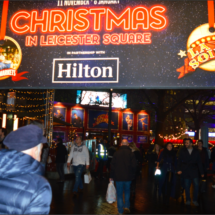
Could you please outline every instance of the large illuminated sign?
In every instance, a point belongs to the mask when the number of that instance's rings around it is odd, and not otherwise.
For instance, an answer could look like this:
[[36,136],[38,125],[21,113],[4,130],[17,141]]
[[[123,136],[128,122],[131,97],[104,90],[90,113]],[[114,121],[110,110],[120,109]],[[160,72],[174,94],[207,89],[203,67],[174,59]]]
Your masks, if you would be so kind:
[[[54,33],[58,32],[62,33],[80,32],[84,32],[88,30],[98,31],[102,31],[102,21],[104,18],[104,29],[107,31],[112,31],[116,28],[121,28],[125,31],[150,30],[161,30],[165,28],[167,23],[167,19],[165,16],[165,12],[166,10],[164,6],[154,6],[149,9],[145,7],[141,6],[140,7],[130,8],[125,9],[121,14],[116,14],[116,12],[108,8],[83,9],[85,8],[75,10],[71,9],[65,10],[43,10],[40,17],[38,11],[19,11],[14,14],[11,19],[10,24],[12,31],[18,34],[34,33],[38,32],[38,28],[43,33]],[[20,24],[20,23],[24,21],[24,24]]]
[[[167,26],[167,19],[165,15],[166,8],[164,6],[156,5],[154,7],[148,8],[141,6],[133,8],[127,8],[119,14],[109,8],[101,7],[102,8],[85,9],[81,8],[76,10],[72,9],[64,10],[43,10],[39,17],[39,12],[34,10],[30,12],[26,11],[17,11],[12,17],[10,21],[10,26],[12,31],[17,34],[37,34],[35,33],[52,34],[45,36],[40,36],[40,46],[59,46],[82,45],[100,45],[100,41],[101,39],[99,34],[82,34],[87,31],[96,32],[100,32],[104,30],[107,32],[112,32],[119,28],[123,30],[123,32],[134,31],[134,32],[139,31],[157,30],[161,31]],[[123,44],[151,44],[151,33],[139,33],[127,33],[113,34],[107,33],[103,35],[103,44],[107,45],[112,44],[116,45]],[[25,44],[27,46],[37,46],[39,41],[37,36],[27,36]],[[62,35],[62,33],[75,33],[71,35]],[[61,35],[52,35],[57,33]]]
[[[14,1],[10,0],[0,4],[0,11],[2,15],[0,37],[0,88],[46,88],[87,89],[110,89],[173,88],[215,88],[215,33],[210,33],[208,29],[208,8],[207,1],[186,0],[182,2],[171,0],[167,1],[127,0],[65,0],[33,1]],[[198,13],[198,19],[195,18]]]

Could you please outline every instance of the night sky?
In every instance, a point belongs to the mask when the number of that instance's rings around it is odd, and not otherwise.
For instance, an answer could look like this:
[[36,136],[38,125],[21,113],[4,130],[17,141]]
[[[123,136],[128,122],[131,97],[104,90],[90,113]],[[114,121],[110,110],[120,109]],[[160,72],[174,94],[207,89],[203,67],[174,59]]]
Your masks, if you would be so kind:
[[[161,31],[142,31],[142,33],[147,32],[151,32],[151,36],[152,44],[136,45],[110,45],[106,46],[102,44],[98,46],[80,46],[30,47],[25,47],[25,37],[28,35],[18,35],[11,32],[9,25],[9,20],[14,13],[20,10],[25,10],[30,11],[35,9],[40,11],[44,9],[54,9],[54,8],[66,10],[68,7],[56,7],[56,1],[50,2],[10,2],[6,35],[15,39],[20,45],[22,50],[23,58],[20,66],[18,72],[28,71],[30,73],[23,75],[30,80],[23,80],[18,82],[14,82],[9,78],[0,82],[0,88],[26,88],[30,87],[37,88],[116,88],[193,88],[215,87],[215,72],[209,72],[199,69],[195,72],[178,80],[179,73],[175,70],[184,65],[184,59],[177,55],[181,49],[186,51],[186,46],[187,40],[191,32],[197,27],[208,22],[207,1],[152,1],[150,2],[137,0],[133,1],[124,0],[122,5],[108,5],[117,12],[122,12],[127,6],[134,7],[140,5],[150,7],[157,4],[165,6],[167,10],[165,14],[168,19],[168,25],[166,29]],[[102,83],[91,84],[86,83],[78,84],[52,83],[52,66],[53,58],[94,58],[96,57],[106,57],[119,58],[120,65],[119,68],[119,83]],[[107,54],[97,55],[67,55],[67,51],[96,51],[105,50]],[[99,32],[101,38],[106,31]],[[115,32],[120,33],[122,32],[119,28]]]

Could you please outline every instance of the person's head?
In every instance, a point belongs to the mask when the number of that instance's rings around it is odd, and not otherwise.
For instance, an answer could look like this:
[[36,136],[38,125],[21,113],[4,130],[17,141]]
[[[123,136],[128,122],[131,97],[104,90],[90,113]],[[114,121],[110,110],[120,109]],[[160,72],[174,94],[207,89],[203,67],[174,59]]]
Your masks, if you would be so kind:
[[185,147],[188,148],[192,148],[193,141],[191,140],[193,139],[187,138],[185,141]]
[[173,144],[170,142],[169,142],[165,145],[165,149],[169,151],[172,151],[173,149]]
[[47,139],[43,136],[43,132],[42,129],[37,126],[33,125],[29,125],[21,127],[15,131],[12,132],[7,135],[3,142],[9,149],[11,149],[27,154],[36,160],[40,162],[41,158],[42,149],[43,145],[42,144],[47,142]]
[[79,136],[78,136],[75,141],[77,145],[80,145],[82,142],[82,138]]
[[130,147],[132,151],[139,151],[139,150],[134,142],[130,142],[132,143],[129,143],[129,147]]
[[58,108],[57,112],[59,115],[61,113],[59,109]]
[[197,146],[199,147],[197,148],[202,148],[203,146],[203,140],[198,140]]
[[57,145],[62,145],[63,143],[63,142],[62,138],[57,138],[57,142],[56,140]]
[[7,134],[7,130],[4,128],[0,128],[0,135],[1,137],[5,137]]
[[154,147],[154,151],[160,151],[160,147],[161,148],[158,144],[155,144]]
[[185,141],[189,138],[184,138],[183,141],[184,146],[185,145]]
[[121,143],[122,146],[129,146],[129,144],[127,140],[128,139],[123,139]]
[[77,116],[77,114],[75,112],[74,115],[75,119]]

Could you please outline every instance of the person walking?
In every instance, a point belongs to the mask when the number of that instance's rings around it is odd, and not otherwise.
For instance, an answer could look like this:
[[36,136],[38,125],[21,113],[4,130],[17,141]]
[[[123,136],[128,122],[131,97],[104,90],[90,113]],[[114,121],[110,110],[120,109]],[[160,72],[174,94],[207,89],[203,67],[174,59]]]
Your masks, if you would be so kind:
[[20,128],[8,134],[4,140],[4,144],[10,149],[8,150],[4,149],[0,151],[0,191],[1,195],[0,202],[0,214],[49,214],[52,197],[52,191],[49,183],[41,174],[43,171],[43,167],[40,162],[42,149],[42,144],[47,142],[46,138],[43,135],[43,131],[38,127],[34,125],[28,125]]
[[[129,144],[127,140],[123,139],[121,143],[121,146],[118,151],[116,151],[113,157],[111,164],[111,176],[110,181],[115,181],[116,183],[117,197],[117,205],[119,214],[123,214],[123,207],[125,212],[126,213],[130,213],[130,190],[131,182],[135,177],[136,170],[137,166],[137,162],[135,157],[130,148],[129,149]],[[124,191],[125,199],[125,203],[123,203],[123,193]]]
[[192,181],[194,186],[193,195],[193,203],[196,207],[197,206],[199,205],[197,201],[198,197],[199,187],[199,171],[202,178],[204,177],[204,172],[203,168],[199,151],[195,148],[193,147],[193,143],[191,139],[187,138],[185,141],[185,147],[187,148],[182,148],[179,155],[178,160],[178,170],[177,172],[180,176],[182,173],[183,180],[184,178],[184,182],[186,197],[186,205],[190,205],[191,203],[190,192],[190,188]]
[[110,173],[110,167],[112,159],[116,151],[116,147],[112,145],[113,146],[109,147],[107,151],[108,151],[108,158],[107,165],[106,166],[109,173]]
[[[185,188],[183,175],[181,173],[180,178],[180,187],[181,185],[180,190],[180,195],[183,195],[184,191]],[[183,141],[183,145],[180,146],[176,154],[177,160],[177,164],[178,162],[179,155],[182,149],[187,148],[185,146],[185,142],[187,139],[188,138],[184,138]]]
[[98,143],[98,145],[96,151],[96,159],[98,163],[98,168],[96,174],[96,179],[99,179],[100,176],[100,179],[105,179],[105,176],[104,178],[103,173],[104,167],[108,159],[108,154],[107,149],[105,145],[105,141],[104,140],[104,144],[102,139],[100,139]]
[[204,178],[206,179],[207,174],[207,170],[209,170],[209,157],[207,148],[203,147],[203,142],[202,140],[198,140],[197,147],[200,153],[201,160],[204,172]]
[[75,184],[73,190],[73,195],[75,198],[78,194],[78,190],[80,192],[83,192],[83,184],[82,179],[81,177],[84,170],[85,164],[88,171],[89,167],[90,161],[89,151],[87,147],[82,141],[81,137],[77,137],[75,141],[75,143],[72,147],[70,154],[67,161],[67,167],[70,168],[71,162],[72,160],[72,164],[75,176]]
[[211,155],[212,169],[213,173],[212,178],[212,188],[214,188],[215,190],[215,147],[213,147],[211,151]]
[[43,148],[41,158],[41,163],[44,167],[43,177],[44,175],[45,177],[45,174],[46,166],[49,154],[49,148],[50,150],[48,143],[44,143],[46,144],[43,144]]
[[136,187],[136,183],[137,179],[140,174],[140,172],[142,168],[142,158],[140,150],[139,150],[134,142],[131,142],[130,144],[129,142],[129,146],[132,151],[133,155],[134,154],[136,161],[137,167],[136,165],[136,170],[134,179],[132,180],[131,187],[131,197],[133,198],[135,197]]
[[66,163],[67,157],[67,153],[68,155],[66,148],[63,144],[63,142],[61,138],[58,138],[56,142],[57,143],[56,152],[56,165],[57,171],[59,175],[59,181],[57,182],[63,182],[65,181],[64,172],[64,164]]
[[174,196],[174,190],[175,174],[176,158],[176,154],[174,150],[173,151],[173,146],[170,142],[166,144],[164,149],[161,153],[158,159],[157,165],[156,169],[161,169],[161,176],[159,182],[159,192],[160,196],[162,192],[163,195],[164,203],[165,205],[169,205],[169,201],[171,194]]
[[157,144],[156,145],[155,143],[154,148],[151,153],[148,160],[148,172],[150,176],[154,175],[157,164],[158,159],[158,155],[160,151],[161,147]]

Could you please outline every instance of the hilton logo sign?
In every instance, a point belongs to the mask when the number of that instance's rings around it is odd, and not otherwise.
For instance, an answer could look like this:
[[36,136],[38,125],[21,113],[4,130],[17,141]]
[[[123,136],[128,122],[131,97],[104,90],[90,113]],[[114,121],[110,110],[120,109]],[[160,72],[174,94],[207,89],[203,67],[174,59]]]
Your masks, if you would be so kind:
[[118,83],[119,79],[119,58],[59,58],[57,59],[53,59],[53,66],[52,83]]

